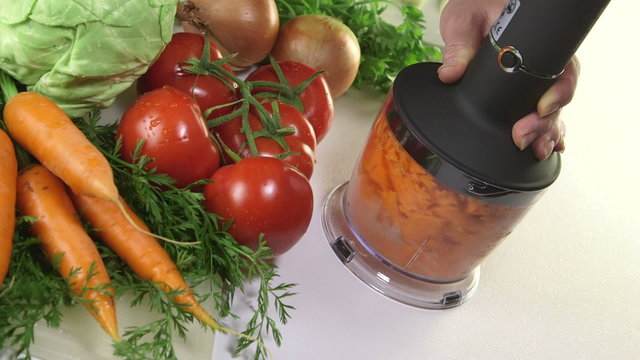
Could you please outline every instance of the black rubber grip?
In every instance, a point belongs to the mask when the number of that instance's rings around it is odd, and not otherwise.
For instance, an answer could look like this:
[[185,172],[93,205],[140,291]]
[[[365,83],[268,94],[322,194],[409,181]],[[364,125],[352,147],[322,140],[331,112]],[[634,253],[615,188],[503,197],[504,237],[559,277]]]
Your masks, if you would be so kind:
[[[561,73],[607,5],[610,0],[510,0],[502,15],[493,27],[459,83],[459,95],[464,103],[506,128],[510,127],[517,120],[535,110],[538,101],[542,95],[555,81],[552,76]],[[508,59],[498,60],[499,48],[511,47],[519,54],[522,70],[510,72],[504,69],[505,65],[509,65]]]
[[520,52],[527,67],[541,74],[556,74],[562,71],[570,59],[574,54],[610,0],[510,0],[502,17],[508,19],[509,15],[505,13],[511,9],[515,10],[512,17],[496,41],[499,46],[513,46]]

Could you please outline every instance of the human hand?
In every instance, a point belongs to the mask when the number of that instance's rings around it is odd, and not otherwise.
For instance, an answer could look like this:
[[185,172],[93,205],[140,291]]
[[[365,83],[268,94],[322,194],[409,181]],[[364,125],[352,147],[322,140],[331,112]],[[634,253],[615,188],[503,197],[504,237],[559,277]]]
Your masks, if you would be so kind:
[[[506,5],[506,0],[449,0],[442,13],[440,21],[440,31],[445,44],[443,64],[438,70],[439,79],[446,83],[452,83],[458,81],[464,73],[469,63],[479,48],[490,29]],[[565,151],[565,125],[559,118],[560,109],[571,101],[574,94],[579,73],[579,64],[575,55],[557,80],[542,96],[537,105],[537,110],[517,121],[512,128],[512,137],[515,144],[522,150],[531,146],[536,157],[542,160],[548,158],[553,151]]]

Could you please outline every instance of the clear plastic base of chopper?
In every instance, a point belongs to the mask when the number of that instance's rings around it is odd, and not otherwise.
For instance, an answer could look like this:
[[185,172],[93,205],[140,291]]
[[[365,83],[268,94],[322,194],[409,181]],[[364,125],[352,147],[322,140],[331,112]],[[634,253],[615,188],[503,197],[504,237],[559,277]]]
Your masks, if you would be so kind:
[[439,282],[421,278],[400,269],[368,247],[367,243],[352,231],[345,213],[344,204],[348,181],[331,190],[323,206],[323,227],[329,244],[342,263],[358,278],[373,289],[390,298],[407,305],[428,309],[446,309],[460,305],[472,296],[478,285],[480,268],[476,268],[465,278],[451,282]]

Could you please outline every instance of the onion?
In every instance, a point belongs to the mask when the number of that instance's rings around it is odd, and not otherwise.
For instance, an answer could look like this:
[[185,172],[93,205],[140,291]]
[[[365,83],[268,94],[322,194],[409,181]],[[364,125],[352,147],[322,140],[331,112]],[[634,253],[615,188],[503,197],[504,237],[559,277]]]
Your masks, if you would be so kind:
[[272,50],[272,54],[277,60],[282,61],[288,60],[295,61],[308,65],[318,71],[325,71],[325,78],[329,86],[332,97],[337,98],[350,88],[357,74],[360,61],[360,49],[358,41],[351,29],[337,19],[324,15],[315,14],[313,15],[303,15],[293,18],[283,25],[279,32],[276,42]]
[[182,24],[185,32],[208,33],[224,55],[237,54],[229,63],[238,69],[244,69],[264,59],[270,51],[276,39],[280,25],[278,11],[274,0],[186,0],[179,5],[177,17],[183,20]]

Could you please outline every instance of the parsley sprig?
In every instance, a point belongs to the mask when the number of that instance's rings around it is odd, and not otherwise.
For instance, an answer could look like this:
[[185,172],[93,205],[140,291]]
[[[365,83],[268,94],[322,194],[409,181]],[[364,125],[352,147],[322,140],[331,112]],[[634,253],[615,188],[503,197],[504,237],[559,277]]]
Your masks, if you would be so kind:
[[[358,39],[361,50],[361,61],[357,75],[353,85],[357,88],[373,88],[386,92],[391,86],[398,72],[407,66],[420,62],[429,61],[440,61],[442,54],[438,47],[424,44],[423,37],[426,24],[422,11],[409,3],[401,4],[391,0],[275,0],[279,11],[281,24],[296,16],[306,14],[325,14],[339,19],[352,30]],[[389,6],[395,6],[400,10],[402,21],[399,25],[392,24],[384,19],[383,14]]]

